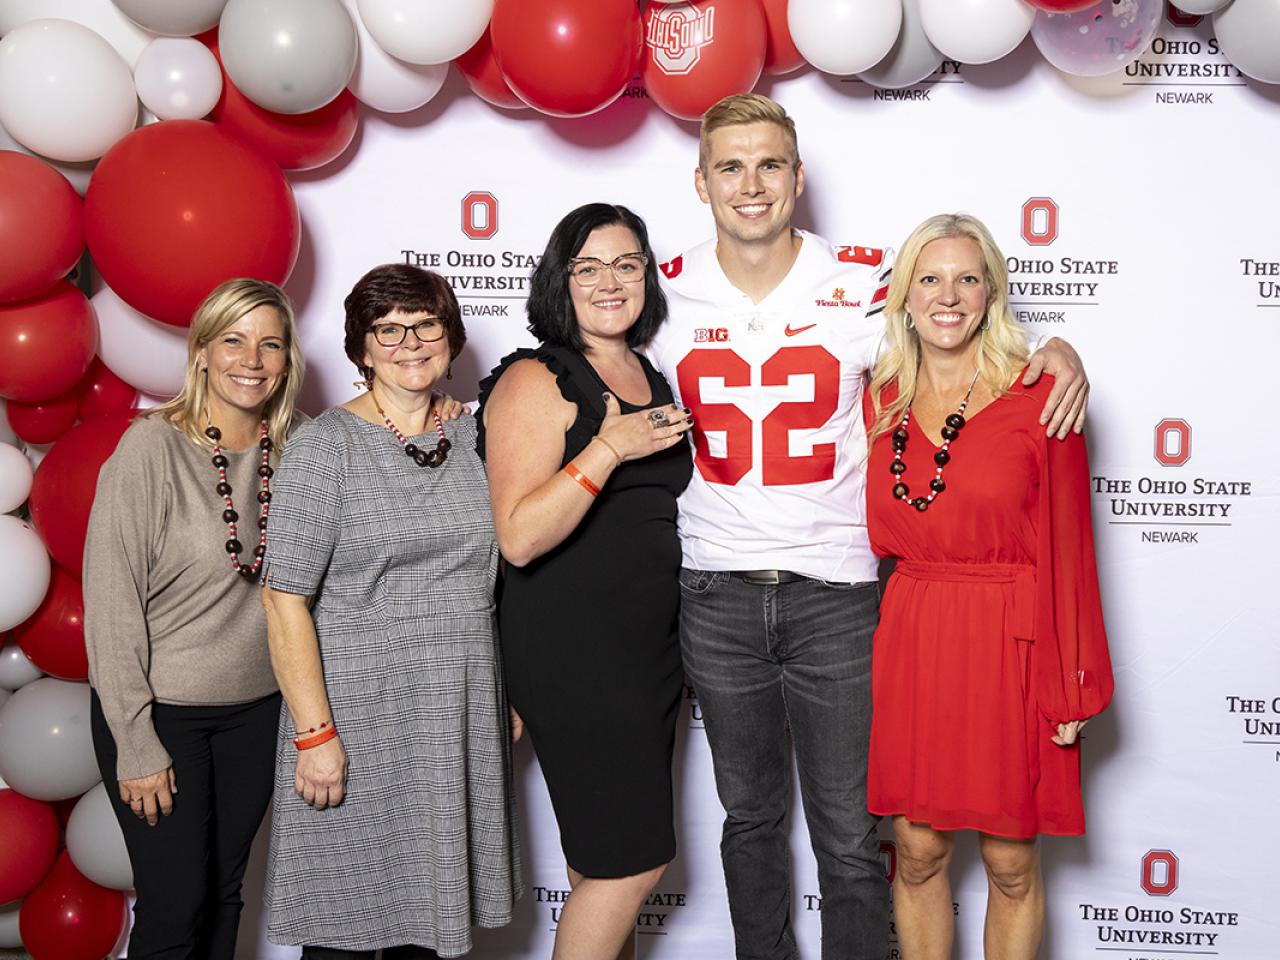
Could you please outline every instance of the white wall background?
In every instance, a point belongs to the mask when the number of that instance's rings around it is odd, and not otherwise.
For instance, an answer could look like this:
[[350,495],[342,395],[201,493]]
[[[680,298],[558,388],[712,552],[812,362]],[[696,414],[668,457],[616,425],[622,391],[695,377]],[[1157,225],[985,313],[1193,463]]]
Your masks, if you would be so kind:
[[[1085,750],[1087,837],[1043,841],[1049,900],[1045,957],[1171,960],[1188,955],[1258,960],[1280,956],[1274,865],[1280,858],[1275,816],[1280,785],[1280,635],[1274,614],[1280,478],[1274,387],[1280,347],[1280,277],[1245,276],[1242,261],[1280,262],[1275,158],[1280,147],[1280,89],[1226,77],[1204,80],[1121,76],[1086,82],[1068,80],[1048,66],[1029,42],[1000,62],[933,77],[912,100],[880,100],[871,88],[810,73],[761,86],[796,118],[809,183],[796,222],[841,243],[897,246],[916,222],[936,212],[965,209],[987,221],[1009,257],[1053,261],[1053,275],[1015,274],[1015,282],[1097,282],[1090,296],[1022,296],[1020,310],[1063,315],[1034,329],[1068,338],[1083,355],[1094,386],[1088,424],[1095,476],[1129,483],[1130,493],[1094,493],[1095,529],[1118,690],[1111,710],[1089,727]],[[692,190],[697,130],[670,119],[641,96],[626,97],[590,121],[562,121],[496,111],[469,94],[455,73],[438,99],[406,118],[366,115],[358,141],[336,168],[293,178],[305,225],[303,258],[289,288],[299,301],[310,372],[305,404],[312,411],[350,397],[354,371],[342,354],[342,298],[364,269],[414,252],[439,256],[446,275],[526,277],[528,266],[503,269],[502,254],[537,255],[555,221],[576,204],[598,200],[627,203],[648,220],[657,252],[665,259],[710,235],[712,221]],[[691,703],[677,751],[680,854],[641,926],[641,956],[658,960],[721,960],[733,951],[718,854],[719,816],[706,743]],[[517,753],[531,895],[509,929],[477,934],[478,958],[546,958],[565,881],[555,824],[536,763],[523,743]],[[518,292],[477,293],[458,286],[467,308],[507,307],[508,316],[468,316],[469,345],[450,384],[457,397],[473,399],[476,381],[507,351],[529,342]],[[979,956],[986,883],[972,843],[963,843],[954,873],[961,957]],[[793,823],[795,923],[804,957],[819,956],[816,873],[800,816]],[[240,957],[291,957],[297,949],[268,946],[258,908],[266,843],[259,842],[249,883]],[[1031,197],[1050,197],[1059,207],[1059,234],[1051,245],[1031,247],[1020,235],[1022,205]],[[498,231],[487,241],[470,240],[460,231],[462,198],[485,190],[498,199]],[[1153,504],[1226,504],[1225,518],[1113,516],[1112,499]],[[1179,467],[1155,460],[1156,424],[1177,417],[1191,426],[1190,458]],[[1200,42],[1201,54],[1144,55],[1143,64],[1213,63],[1207,22],[1195,29],[1162,28],[1164,39]],[[1147,883],[1174,889],[1159,897],[1143,891],[1143,857],[1151,850],[1171,851],[1178,871],[1170,879],[1160,855]],[[1063,276],[1062,259],[1115,262],[1114,274]],[[493,254],[500,266],[448,268],[451,254]],[[1237,484],[1235,494],[1197,494],[1196,479]],[[1184,483],[1186,493],[1142,493],[1146,481]],[[1161,102],[1191,92],[1212,102]],[[1171,533],[1191,534],[1194,542],[1160,541]]]

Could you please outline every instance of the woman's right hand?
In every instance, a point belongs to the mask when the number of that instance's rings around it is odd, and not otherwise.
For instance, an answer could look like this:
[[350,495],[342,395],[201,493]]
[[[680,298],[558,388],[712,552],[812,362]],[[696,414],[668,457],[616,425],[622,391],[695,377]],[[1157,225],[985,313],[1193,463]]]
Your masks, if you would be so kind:
[[163,771],[144,777],[118,781],[119,794],[122,800],[138,818],[145,819],[150,826],[156,826],[160,814],[167,816],[173,811],[173,795],[177,792],[175,775],[171,765]]
[[[603,399],[605,403],[606,415],[597,435],[610,446],[623,462],[640,459],[674,446],[693,425],[692,417],[687,409],[675,403],[622,415],[617,397],[605,392]],[[665,426],[655,426],[650,414],[659,410],[666,414],[668,421]]]
[[295,792],[309,805],[318,810],[340,804],[344,796],[347,765],[347,755],[338,736],[325,743],[297,752],[295,771]]

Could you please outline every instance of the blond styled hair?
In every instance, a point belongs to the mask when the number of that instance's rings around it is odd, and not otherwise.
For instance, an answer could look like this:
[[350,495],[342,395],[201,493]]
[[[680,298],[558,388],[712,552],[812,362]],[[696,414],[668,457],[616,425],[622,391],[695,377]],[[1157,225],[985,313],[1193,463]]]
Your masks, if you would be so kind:
[[724,127],[763,122],[774,123],[783,130],[792,153],[793,167],[799,168],[800,160],[795,123],[780,104],[760,94],[748,93],[733,95],[723,98],[706,111],[701,119],[699,145],[699,165],[705,175],[708,171],[709,157],[709,136],[716,130]]
[[198,361],[199,352],[245,315],[260,306],[269,306],[275,309],[284,327],[287,361],[282,381],[262,409],[270,437],[278,450],[283,446],[294,417],[295,406],[305,372],[305,362],[297,335],[293,307],[287,295],[276,284],[252,278],[239,278],[226,281],[213,290],[195,311],[189,330],[187,344],[187,370],[182,388],[172,399],[145,412],[143,416],[162,416],[181,430],[194,442],[207,448],[213,445],[204,434],[204,421],[208,390],[207,372]]
[[[966,214],[940,214],[927,219],[908,236],[896,261],[886,300],[886,334],[889,346],[875,366],[869,387],[875,416],[868,438],[873,440],[900,420],[915,397],[920,359],[918,331],[907,326],[907,302],[918,259],[927,243],[944,238],[966,238],[975,242],[981,251],[988,297],[987,311],[978,331],[977,365],[980,377],[997,397],[1003,395],[1028,358],[1026,343],[1009,307],[1007,262],[984,223]],[[880,391],[896,380],[898,395],[886,406],[881,406]]]

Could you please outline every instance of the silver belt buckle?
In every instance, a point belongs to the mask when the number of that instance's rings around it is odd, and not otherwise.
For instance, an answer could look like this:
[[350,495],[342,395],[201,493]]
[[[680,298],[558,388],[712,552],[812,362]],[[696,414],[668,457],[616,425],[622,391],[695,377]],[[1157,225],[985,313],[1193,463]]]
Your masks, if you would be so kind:
[[741,572],[741,576],[744,582],[756,585],[776,585],[780,583],[779,571],[775,569],[773,570],[767,570],[745,571]]

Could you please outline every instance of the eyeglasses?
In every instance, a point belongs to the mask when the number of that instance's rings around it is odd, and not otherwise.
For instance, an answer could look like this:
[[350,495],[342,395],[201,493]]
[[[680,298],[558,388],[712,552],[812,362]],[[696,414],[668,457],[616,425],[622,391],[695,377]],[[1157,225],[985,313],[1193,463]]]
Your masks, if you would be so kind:
[[373,324],[370,330],[378,344],[387,347],[394,347],[402,344],[411,329],[420,343],[429,343],[439,341],[444,337],[446,330],[445,324],[436,318],[428,318],[410,325],[381,321]]
[[637,283],[645,280],[645,269],[648,263],[648,256],[640,251],[621,255],[608,264],[594,257],[575,258],[569,261],[568,272],[580,286],[588,288],[596,286],[606,269],[610,270],[618,281],[625,283]]

